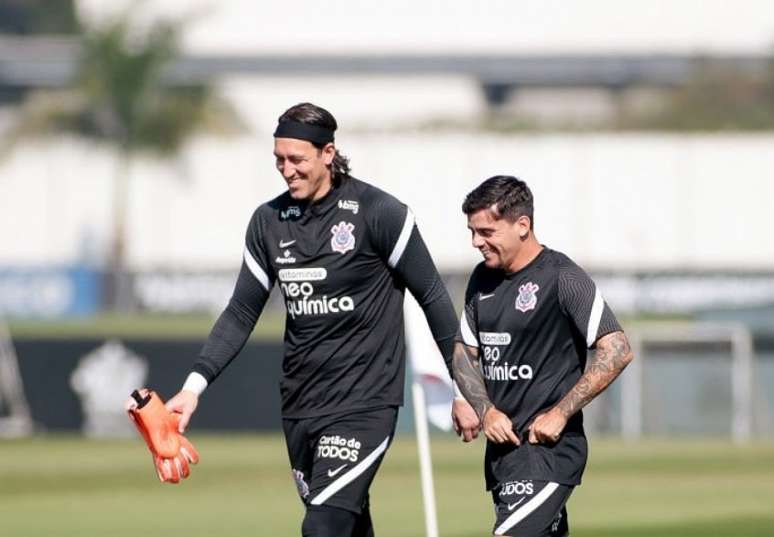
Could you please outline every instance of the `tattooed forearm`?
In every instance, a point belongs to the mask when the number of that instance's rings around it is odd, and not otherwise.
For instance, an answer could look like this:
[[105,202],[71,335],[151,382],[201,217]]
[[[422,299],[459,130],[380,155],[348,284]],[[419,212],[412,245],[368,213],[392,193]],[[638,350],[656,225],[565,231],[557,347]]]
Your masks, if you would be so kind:
[[488,396],[479,363],[478,354],[476,349],[457,342],[455,346],[453,357],[453,364],[454,378],[462,393],[481,419],[489,408],[494,407]]
[[628,341],[623,332],[618,331],[605,336],[598,341],[596,351],[588,365],[584,374],[566,396],[557,405],[565,417],[569,418],[585,406],[607,387],[623,370],[633,357]]

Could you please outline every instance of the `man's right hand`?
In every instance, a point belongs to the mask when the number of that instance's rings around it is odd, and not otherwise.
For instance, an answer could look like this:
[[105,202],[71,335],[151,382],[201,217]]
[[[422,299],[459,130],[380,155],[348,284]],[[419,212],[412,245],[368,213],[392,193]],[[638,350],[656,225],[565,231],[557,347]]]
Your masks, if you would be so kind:
[[513,429],[513,425],[510,418],[505,414],[494,407],[490,407],[485,413],[483,419],[483,430],[486,437],[494,443],[502,444],[503,443],[512,443],[518,446],[520,445],[520,441]]
[[480,421],[475,411],[469,403],[463,398],[455,398],[452,407],[452,420],[454,429],[457,434],[462,437],[464,442],[469,442],[478,437],[481,426]]
[[180,433],[184,433],[192,415],[196,409],[198,404],[198,396],[195,392],[188,390],[182,390],[168,401],[165,406],[170,411],[180,415],[178,428]]

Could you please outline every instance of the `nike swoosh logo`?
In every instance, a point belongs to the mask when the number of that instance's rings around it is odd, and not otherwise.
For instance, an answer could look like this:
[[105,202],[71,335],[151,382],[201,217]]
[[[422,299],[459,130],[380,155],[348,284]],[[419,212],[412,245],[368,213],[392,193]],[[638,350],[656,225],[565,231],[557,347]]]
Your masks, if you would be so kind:
[[516,507],[523,502],[525,498],[523,498],[517,502],[513,504],[508,503],[508,510],[511,511]]
[[330,470],[330,468],[327,473],[328,475],[328,477],[332,477],[336,476],[339,472],[345,468],[346,468],[347,465],[345,464],[334,470]]
[[480,295],[479,297],[479,301],[482,301],[492,297],[496,294],[492,293],[490,294],[484,295]]
[[285,248],[295,243],[297,241],[295,240],[284,242],[286,241],[280,241],[279,243],[279,247],[281,248]]

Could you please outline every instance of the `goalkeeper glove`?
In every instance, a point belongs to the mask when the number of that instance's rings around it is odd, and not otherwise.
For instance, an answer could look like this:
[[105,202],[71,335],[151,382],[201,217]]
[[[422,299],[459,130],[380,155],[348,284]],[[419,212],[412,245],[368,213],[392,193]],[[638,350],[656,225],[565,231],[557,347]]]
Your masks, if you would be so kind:
[[161,399],[155,392],[145,389],[132,392],[127,408],[130,417],[143,437],[153,457],[155,467],[160,481],[176,483],[190,475],[189,463],[196,464],[199,459],[198,453],[191,443],[182,435],[178,431],[179,415],[168,411]]

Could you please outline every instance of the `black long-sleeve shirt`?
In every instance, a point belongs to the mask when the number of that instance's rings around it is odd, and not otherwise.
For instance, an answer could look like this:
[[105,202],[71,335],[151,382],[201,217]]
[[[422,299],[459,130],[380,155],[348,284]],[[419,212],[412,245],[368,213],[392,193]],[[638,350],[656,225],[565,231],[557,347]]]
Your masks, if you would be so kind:
[[298,418],[402,404],[405,364],[402,303],[404,291],[407,287],[423,309],[435,339],[450,371],[457,321],[452,304],[408,208],[392,196],[364,182],[350,177],[314,203],[296,201],[286,193],[257,208],[248,226],[244,259],[232,298],[214,326],[193,369],[211,383],[242,349],[276,283],[282,291],[287,311],[284,341],[283,377],[280,384],[283,418]]

